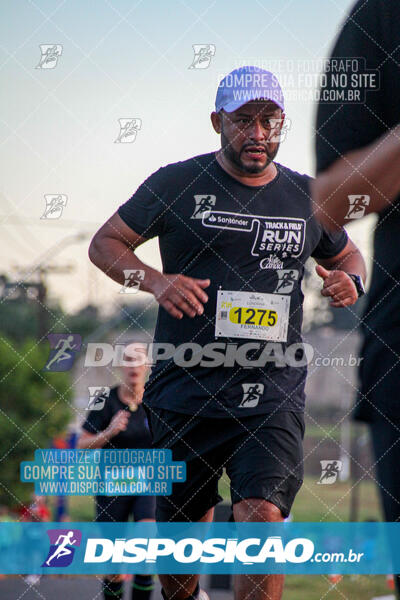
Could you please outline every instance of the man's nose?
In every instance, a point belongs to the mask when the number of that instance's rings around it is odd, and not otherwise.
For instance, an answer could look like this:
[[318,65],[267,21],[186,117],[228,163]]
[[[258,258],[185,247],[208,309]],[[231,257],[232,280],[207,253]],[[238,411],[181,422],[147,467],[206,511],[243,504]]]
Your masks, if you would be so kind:
[[259,121],[257,120],[256,120],[251,123],[249,133],[250,140],[259,141],[265,140],[266,136],[266,132]]

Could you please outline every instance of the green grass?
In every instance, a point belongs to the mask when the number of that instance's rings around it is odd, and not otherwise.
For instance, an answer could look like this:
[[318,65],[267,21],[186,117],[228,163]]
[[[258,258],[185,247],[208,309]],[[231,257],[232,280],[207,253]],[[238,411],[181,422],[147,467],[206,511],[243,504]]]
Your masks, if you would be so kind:
[[[331,485],[318,485],[316,479],[306,478],[303,485],[298,494],[293,505],[292,515],[295,521],[349,521],[350,517],[350,506],[352,490],[352,485],[348,483],[337,482]],[[360,511],[358,518],[359,521],[371,518],[381,520],[381,511],[379,503],[378,492],[376,484],[372,481],[365,481],[358,485]]]
[[94,498],[86,496],[73,496],[68,499],[68,513],[70,517],[71,521],[78,522],[89,522],[94,520],[95,516],[95,511]]
[[386,583],[385,576],[348,575],[343,576],[342,580],[335,585],[331,584],[325,575],[309,575],[305,576],[287,575],[285,581],[285,586],[282,600],[369,600],[376,596],[390,595],[392,592],[388,588]]
[[[306,428],[306,434],[308,438],[315,438],[322,439],[320,438],[332,439],[340,442],[340,428],[338,427],[335,428],[333,424],[323,424],[319,425],[307,423]],[[351,433],[351,437],[355,437],[356,434],[353,430]]]

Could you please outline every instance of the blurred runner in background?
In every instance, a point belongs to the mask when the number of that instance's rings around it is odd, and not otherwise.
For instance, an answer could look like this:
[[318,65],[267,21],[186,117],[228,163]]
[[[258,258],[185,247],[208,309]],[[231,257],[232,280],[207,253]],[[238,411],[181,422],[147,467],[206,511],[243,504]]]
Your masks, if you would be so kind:
[[[125,347],[124,362],[132,362],[132,366],[121,367],[122,384],[112,388],[101,410],[91,410],[83,425],[77,447],[83,449],[105,448],[103,449],[149,448],[153,446],[145,412],[141,405],[147,368],[145,346],[133,342]],[[155,521],[155,498],[151,496],[123,496],[96,496],[96,522],[127,522],[131,515],[135,522],[144,521]],[[137,574],[132,581],[132,600],[149,600],[154,586],[152,575],[141,575]],[[122,599],[124,575],[107,575],[103,581],[103,593],[105,599]],[[137,361],[138,352],[143,353],[143,361]]]

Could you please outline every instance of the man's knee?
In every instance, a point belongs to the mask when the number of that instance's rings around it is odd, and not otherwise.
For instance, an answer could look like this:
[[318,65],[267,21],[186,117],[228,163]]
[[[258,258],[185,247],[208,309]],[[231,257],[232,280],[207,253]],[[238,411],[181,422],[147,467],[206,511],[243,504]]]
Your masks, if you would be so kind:
[[235,521],[240,522],[270,522],[283,521],[284,519],[280,509],[274,504],[264,499],[256,498],[247,498],[233,505],[233,509]]
[[185,576],[181,575],[158,575],[162,585],[161,593],[163,600],[197,600],[200,591],[199,584],[199,575],[189,575]]

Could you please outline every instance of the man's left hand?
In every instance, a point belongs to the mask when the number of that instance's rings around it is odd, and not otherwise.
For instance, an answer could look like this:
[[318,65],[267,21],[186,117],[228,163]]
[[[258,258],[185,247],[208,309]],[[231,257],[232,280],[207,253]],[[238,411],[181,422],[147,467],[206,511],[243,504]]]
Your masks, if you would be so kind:
[[330,305],[334,307],[344,307],[353,305],[358,299],[358,294],[355,284],[346,272],[339,270],[328,270],[317,264],[316,269],[317,274],[323,279],[323,287],[321,291],[322,296],[330,297],[332,299]]

